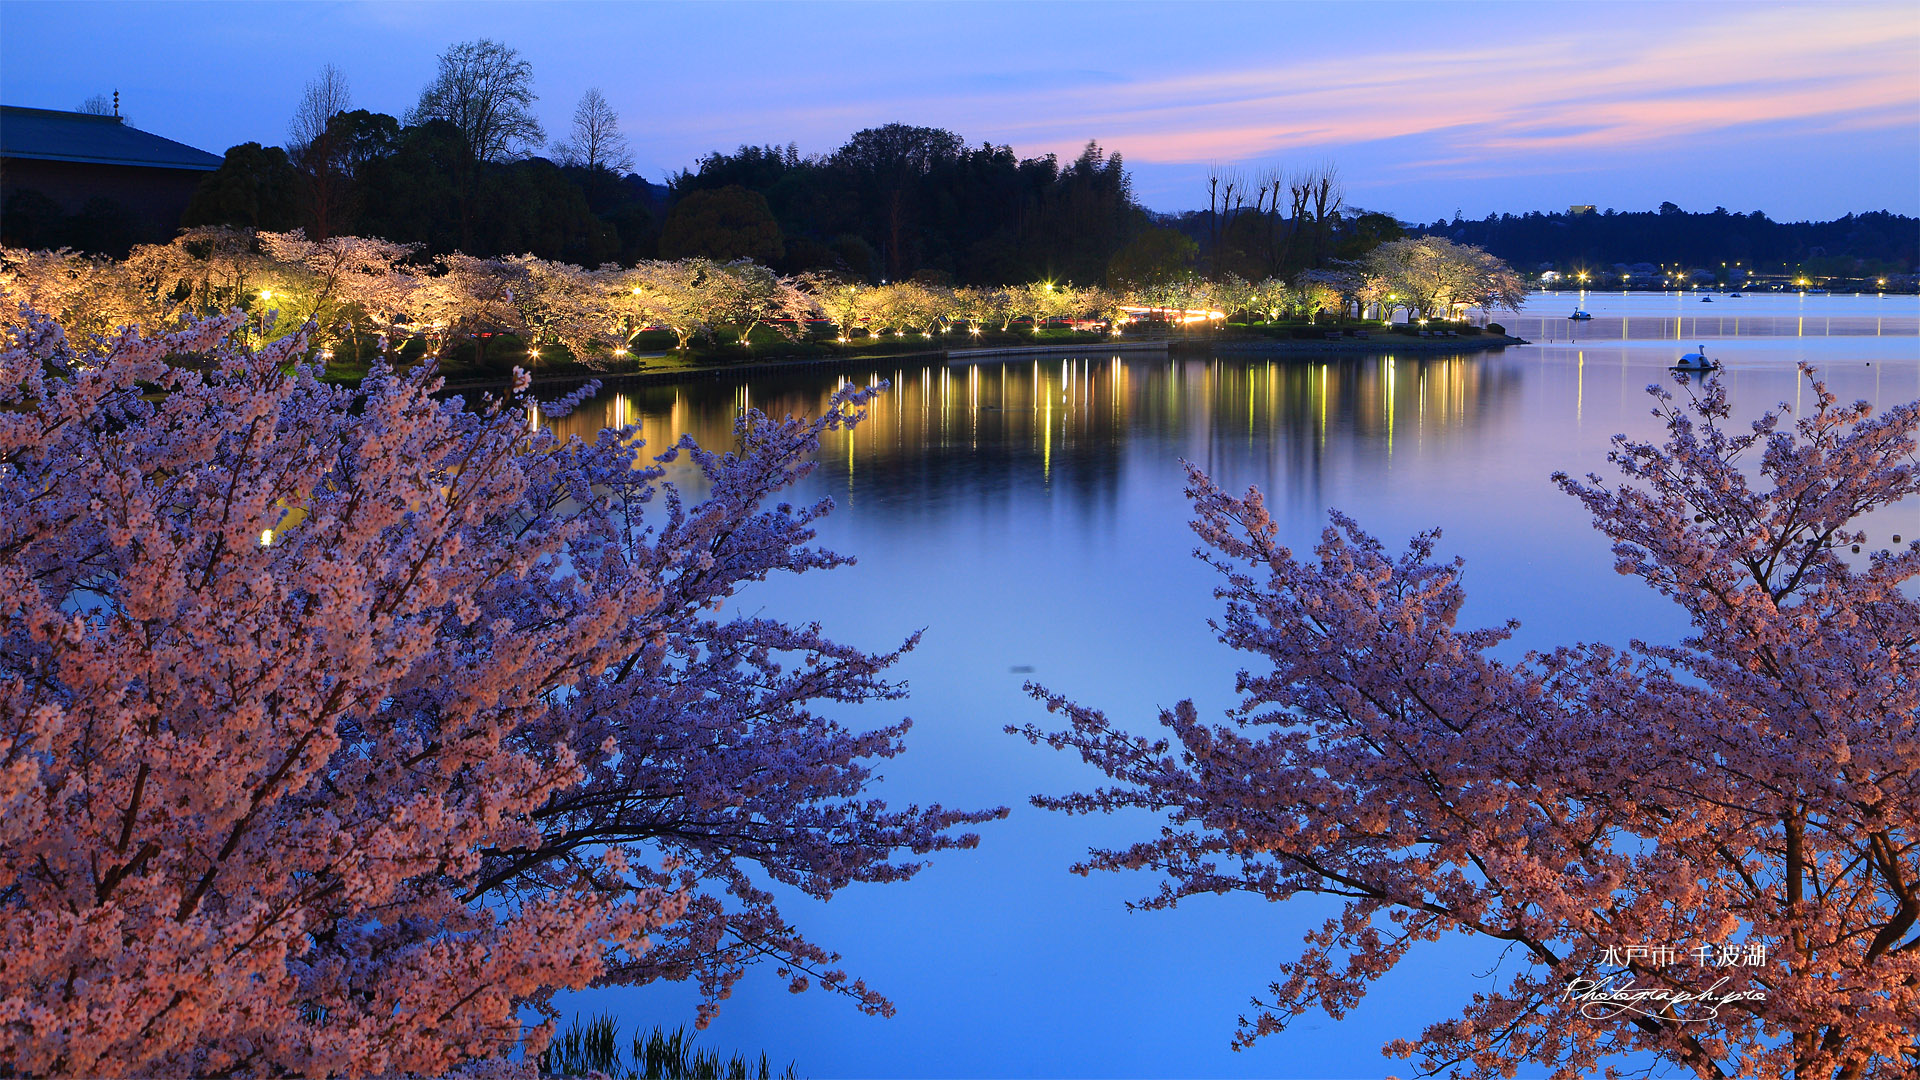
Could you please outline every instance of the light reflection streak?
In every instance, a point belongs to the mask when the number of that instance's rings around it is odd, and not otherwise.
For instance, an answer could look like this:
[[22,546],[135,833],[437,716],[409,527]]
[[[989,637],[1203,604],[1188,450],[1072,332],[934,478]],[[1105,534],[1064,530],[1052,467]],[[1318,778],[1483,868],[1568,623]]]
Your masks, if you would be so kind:
[[[832,431],[823,435],[821,457],[845,471],[835,482],[849,492],[891,482],[898,462],[974,461],[968,470],[1003,468],[1028,460],[1035,484],[1087,483],[1089,467],[1110,472],[1130,440],[1168,440],[1163,452],[1214,467],[1230,459],[1254,461],[1271,477],[1315,475],[1334,464],[1335,446],[1373,446],[1382,459],[1404,451],[1398,413],[1401,378],[1417,380],[1416,451],[1449,445],[1428,437],[1475,422],[1484,410],[1467,405],[1490,391],[1482,360],[1456,357],[1375,357],[1333,361],[1135,360],[1113,356],[1066,361],[985,361],[966,365],[964,396],[948,364],[896,369],[886,392],[870,400],[858,432]],[[564,418],[539,417],[562,434],[592,438],[601,426],[625,425],[629,437],[664,450],[686,433],[708,448],[731,445],[733,421],[751,404],[772,415],[817,416],[831,394],[859,377],[797,375],[738,384],[691,383],[665,387],[630,386],[605,394]],[[669,480],[697,486],[700,480],[684,458],[668,464]]]

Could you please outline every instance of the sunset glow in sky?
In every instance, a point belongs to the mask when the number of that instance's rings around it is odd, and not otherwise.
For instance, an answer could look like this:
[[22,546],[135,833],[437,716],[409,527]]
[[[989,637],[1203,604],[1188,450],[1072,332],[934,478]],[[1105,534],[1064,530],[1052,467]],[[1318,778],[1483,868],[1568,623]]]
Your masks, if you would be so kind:
[[796,142],[803,153],[828,153],[856,129],[894,121],[950,128],[969,140],[1070,157],[1090,138],[1127,157],[1144,203],[1168,211],[1203,204],[1206,167],[1231,163],[1250,173],[1337,162],[1353,203],[1415,219],[1591,204],[1649,210],[1668,198],[1689,209],[1763,210],[1778,219],[1823,218],[1871,208],[1920,213],[1920,7],[1910,3],[1778,5],[1604,3],[869,5],[487,3],[69,4],[14,1],[0,8],[0,96],[6,103],[70,109],[88,96],[118,88],[136,125],[218,153],[237,141],[281,142],[300,87],[326,62],[346,72],[358,106],[403,115],[447,44],[487,35],[519,48],[533,63],[548,135],[559,138],[582,90],[599,85],[622,116],[642,173],[658,182],[706,152],[745,143]]

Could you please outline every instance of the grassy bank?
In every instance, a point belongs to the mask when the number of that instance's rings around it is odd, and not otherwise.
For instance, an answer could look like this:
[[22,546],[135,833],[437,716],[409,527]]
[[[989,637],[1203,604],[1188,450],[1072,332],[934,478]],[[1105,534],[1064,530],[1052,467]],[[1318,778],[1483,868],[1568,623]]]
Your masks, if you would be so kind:
[[[708,371],[786,360],[810,361],[891,357],[973,347],[1053,346],[1076,347],[1114,340],[1107,333],[1056,329],[926,335],[913,333],[872,338],[863,336],[847,342],[820,335],[794,341],[765,328],[756,328],[750,341],[742,344],[734,334],[712,341],[696,341],[690,349],[676,350],[673,334],[662,332],[638,334],[627,357],[594,357],[582,362],[557,345],[542,346],[535,357],[524,340],[509,334],[462,342],[443,351],[438,368],[449,383],[505,382],[515,367],[525,368],[537,378],[556,378]],[[342,347],[326,362],[328,380],[351,383],[364,377],[377,355],[370,347],[355,354]],[[402,347],[397,358],[403,368],[425,360],[425,345],[416,339]],[[1142,335],[1128,334],[1128,340],[1139,340]]]
[[[929,355],[956,349],[1022,347],[1094,348],[1112,342],[1164,339],[1180,348],[1271,346],[1283,351],[1309,351],[1324,346],[1342,351],[1383,346],[1433,346],[1436,340],[1471,339],[1474,347],[1511,342],[1497,323],[1487,330],[1464,323],[1384,326],[1378,322],[1322,320],[1316,322],[1232,323],[1205,327],[1132,329],[1117,338],[1105,332],[1052,329],[999,332],[862,336],[846,342],[822,334],[796,341],[759,327],[749,343],[725,336],[678,351],[671,333],[655,332],[638,335],[628,356],[578,360],[559,347],[547,345],[533,355],[525,341],[509,334],[462,342],[443,353],[438,368],[451,386],[508,382],[515,367],[527,368],[538,381],[603,376],[702,374],[788,362],[805,363]],[[327,363],[327,379],[351,384],[364,377],[375,356],[369,348],[354,356],[341,349]],[[399,351],[402,367],[425,361],[424,343],[412,340]]]

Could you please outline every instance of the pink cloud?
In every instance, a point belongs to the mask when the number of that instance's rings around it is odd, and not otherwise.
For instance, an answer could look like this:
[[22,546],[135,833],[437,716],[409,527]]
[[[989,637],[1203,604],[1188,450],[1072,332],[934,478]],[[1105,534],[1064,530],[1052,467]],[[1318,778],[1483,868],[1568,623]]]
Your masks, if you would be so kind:
[[1053,91],[1041,116],[1020,107],[1015,94],[944,101],[945,109],[991,122],[994,138],[1067,151],[1092,132],[1139,163],[1245,159],[1302,147],[1324,147],[1414,136],[1434,136],[1464,154],[1506,155],[1557,149],[1644,146],[1762,122],[1800,121],[1856,130],[1920,122],[1920,8],[1831,6],[1818,9],[1728,10],[1691,32],[1652,40],[1636,25],[1587,26],[1562,38],[1459,52],[1400,50],[1284,62],[1284,66],[1170,75],[1121,84]]

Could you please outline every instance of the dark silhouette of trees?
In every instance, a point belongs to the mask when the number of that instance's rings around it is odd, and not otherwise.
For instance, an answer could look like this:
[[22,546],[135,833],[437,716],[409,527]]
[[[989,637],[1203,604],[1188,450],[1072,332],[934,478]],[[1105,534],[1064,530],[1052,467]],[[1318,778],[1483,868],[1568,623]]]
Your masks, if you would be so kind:
[[337,232],[344,190],[338,162],[340,150],[332,120],[351,107],[351,93],[343,73],[329,63],[307,86],[291,120],[286,152],[303,179],[304,224],[310,239],[323,240]]
[[864,230],[880,250],[891,279],[901,279],[917,268],[920,251],[917,235],[922,204],[920,181],[940,166],[950,165],[964,150],[960,137],[945,130],[894,123],[857,132],[831,157],[831,166],[845,173],[850,186],[866,207]]
[[1168,282],[1191,273],[1199,250],[1198,244],[1173,228],[1154,227],[1142,231],[1116,253],[1109,264],[1107,283],[1114,286],[1150,287]]
[[278,231],[294,228],[298,223],[298,195],[299,175],[283,149],[251,142],[234,146],[226,152],[222,166],[204,179],[182,215],[183,226],[223,224]]
[[784,258],[785,252],[781,231],[764,196],[739,185],[729,185],[725,189],[693,191],[676,205],[663,226],[659,244],[660,256],[670,259],[701,255],[722,262],[746,257],[768,266]]
[[545,135],[533,112],[532,67],[515,49],[487,38],[455,45],[439,57],[437,74],[424,90],[410,118],[416,124],[440,121],[459,133],[457,164],[462,248],[473,247],[473,205],[478,201],[482,166],[505,161],[543,145]]
[[1110,258],[1150,222],[1134,200],[1123,160],[1092,144],[1064,167],[1053,155],[1021,160],[1009,147],[986,144],[971,148],[952,132],[894,124],[859,132],[834,154],[803,158],[795,146],[743,146],[733,153],[711,153],[671,180],[673,198],[735,185],[763,194],[782,231],[787,252],[781,269],[831,271],[866,280],[903,280],[922,270],[938,271],[963,284],[991,284],[1048,279],[1094,282],[1104,279]]
[[1250,179],[1234,168],[1213,168],[1206,179],[1207,209],[1168,217],[1165,222],[1198,243],[1208,275],[1218,280],[1230,274],[1253,280],[1272,278],[1291,280],[1304,270],[1323,268],[1333,262],[1356,260],[1379,243],[1400,235],[1382,226],[1395,223],[1390,219],[1369,221],[1365,228],[1354,228],[1364,212],[1348,210],[1336,168],[1329,163],[1285,178],[1272,170]]
[[1911,273],[1920,263],[1920,219],[1881,211],[1848,215],[1829,222],[1775,222],[1760,212],[1738,213],[1719,206],[1708,212],[1689,212],[1667,201],[1655,211],[1503,214],[1478,220],[1440,220],[1421,227],[1418,231],[1480,246],[1524,269],[1555,268],[1565,271],[1640,263],[1663,263],[1718,270],[1721,261],[1770,273],[1799,269],[1813,260],[1828,273],[1867,272]]

